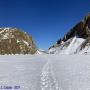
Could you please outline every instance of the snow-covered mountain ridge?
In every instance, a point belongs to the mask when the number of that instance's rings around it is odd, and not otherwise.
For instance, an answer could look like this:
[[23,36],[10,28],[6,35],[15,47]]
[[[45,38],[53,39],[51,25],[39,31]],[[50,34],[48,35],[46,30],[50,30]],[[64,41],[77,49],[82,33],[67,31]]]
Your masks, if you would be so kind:
[[73,37],[75,38],[72,38],[68,40],[59,46],[58,47],[54,47],[49,50],[49,53],[58,54],[73,54],[77,53],[77,50],[79,53],[78,48],[80,48],[82,44],[85,40],[86,39],[79,38]]
[[83,53],[90,53],[90,14],[88,14],[84,19],[77,24],[71,29],[70,30],[68,33],[66,33],[62,39],[60,38],[55,45],[51,46],[48,51],[50,53],[57,54],[55,53],[62,54],[68,54]]

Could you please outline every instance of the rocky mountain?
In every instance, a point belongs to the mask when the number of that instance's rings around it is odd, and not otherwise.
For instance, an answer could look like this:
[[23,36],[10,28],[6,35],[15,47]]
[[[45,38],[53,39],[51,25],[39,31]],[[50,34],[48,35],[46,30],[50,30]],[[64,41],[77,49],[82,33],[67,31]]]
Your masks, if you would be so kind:
[[0,54],[34,54],[35,53],[37,49],[34,41],[33,40],[32,36],[29,35],[25,32],[20,29],[16,28],[0,28]]
[[[65,52],[65,54],[67,50],[64,49],[68,49],[68,47],[71,45],[72,41],[74,41],[74,44],[72,44],[72,45],[71,49],[72,48],[75,43],[76,42],[78,41],[79,44],[76,45],[80,47],[77,47],[73,53],[84,51],[82,52],[85,53],[90,52],[89,47],[90,49],[90,14],[88,14],[84,19],[77,24],[71,29],[70,28],[69,32],[66,33],[62,39],[60,38],[55,45],[51,46],[49,49],[49,53],[53,53],[51,52],[56,53],[58,51],[60,51],[60,53],[63,49],[66,50],[62,52],[64,53]],[[79,40],[84,41],[80,43],[79,41],[81,41]],[[55,48],[59,48],[59,50],[57,49]],[[76,39],[74,39],[75,37]],[[75,41],[73,40],[77,40]],[[69,49],[70,50],[70,47]]]

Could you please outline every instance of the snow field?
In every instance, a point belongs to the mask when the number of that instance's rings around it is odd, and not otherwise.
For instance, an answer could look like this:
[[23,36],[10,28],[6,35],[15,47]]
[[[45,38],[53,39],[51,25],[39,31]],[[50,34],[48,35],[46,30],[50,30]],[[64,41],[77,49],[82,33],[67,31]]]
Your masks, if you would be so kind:
[[[0,87],[1,88],[1,86],[12,86],[12,87],[16,86],[20,86],[20,88],[16,90],[90,90],[90,55],[78,55],[80,54],[74,55],[61,55],[57,54],[57,55],[52,54],[52,55],[43,54],[41,55],[6,55],[0,56]],[[6,90],[4,89],[0,89],[2,90]],[[15,90],[13,89],[12,89],[10,90]]]

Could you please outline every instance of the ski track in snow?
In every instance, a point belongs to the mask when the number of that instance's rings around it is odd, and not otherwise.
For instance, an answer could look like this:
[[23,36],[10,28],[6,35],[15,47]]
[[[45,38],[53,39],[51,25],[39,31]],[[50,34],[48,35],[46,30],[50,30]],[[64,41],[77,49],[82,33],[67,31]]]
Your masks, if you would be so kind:
[[[8,55],[0,56],[0,87],[6,86],[10,86],[13,87],[13,89],[0,89],[1,90],[90,90],[90,55],[48,55],[44,54],[46,55],[33,55],[35,56],[27,55]],[[14,85],[15,86],[20,86],[20,88],[18,89],[14,89]]]
[[62,90],[59,86],[57,81],[55,77],[55,74],[54,74],[52,66],[50,60],[48,60],[48,61],[44,66],[41,73],[41,90]]

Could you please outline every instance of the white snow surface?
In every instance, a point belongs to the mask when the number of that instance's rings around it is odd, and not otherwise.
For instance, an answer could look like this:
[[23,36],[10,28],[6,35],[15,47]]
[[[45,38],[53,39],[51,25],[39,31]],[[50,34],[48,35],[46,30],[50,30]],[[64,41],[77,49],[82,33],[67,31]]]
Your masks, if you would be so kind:
[[43,50],[37,50],[35,54],[39,55],[40,54],[46,54],[48,53]]
[[85,40],[86,39],[78,38],[75,36],[75,37],[68,40],[61,45],[57,47],[51,48],[49,51],[49,53],[58,54],[73,54],[77,52],[77,50],[82,44]]
[[35,54],[44,54],[39,50],[37,50]]
[[29,43],[27,41],[23,40],[24,43],[28,46],[29,46]]
[[[56,55],[50,54],[52,55],[45,54],[41,54],[43,55],[4,55],[0,56],[0,90],[90,90],[90,55]],[[11,89],[1,89],[1,87],[3,88],[7,86],[11,86],[13,88]],[[19,88],[18,89],[14,89],[15,86],[19,86]]]

